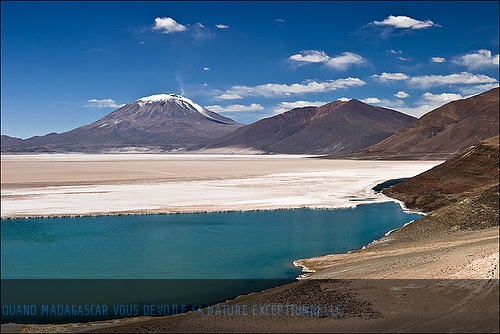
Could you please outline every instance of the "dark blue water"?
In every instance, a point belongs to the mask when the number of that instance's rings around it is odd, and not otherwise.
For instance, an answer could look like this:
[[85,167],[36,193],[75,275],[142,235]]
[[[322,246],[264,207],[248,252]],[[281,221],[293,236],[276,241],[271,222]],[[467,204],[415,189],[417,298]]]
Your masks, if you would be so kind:
[[377,204],[361,205],[354,209],[316,210],[307,209],[266,211],[156,215],[3,220],[1,224],[1,262],[2,278],[105,278],[185,279],[192,278],[212,279],[293,278],[301,272],[292,265],[293,260],[332,253],[340,253],[359,248],[382,236],[388,231],[402,226],[407,222],[419,218],[419,214],[410,214],[403,212],[398,204],[389,202]]

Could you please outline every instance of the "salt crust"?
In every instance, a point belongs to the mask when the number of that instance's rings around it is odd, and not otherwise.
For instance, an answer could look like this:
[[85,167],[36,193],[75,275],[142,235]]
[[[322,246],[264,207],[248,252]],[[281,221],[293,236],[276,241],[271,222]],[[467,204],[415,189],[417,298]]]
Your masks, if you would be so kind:
[[[433,161],[360,161],[309,159],[299,156],[268,156],[182,155],[161,155],[121,154],[106,155],[60,154],[62,155],[2,156],[2,170],[5,163],[16,162],[16,168],[22,168],[23,164],[35,164],[39,161],[75,162],[113,161],[122,168],[127,168],[127,163],[140,161],[144,166],[144,170],[148,170],[148,160],[161,159],[167,163],[174,160],[185,164],[186,170],[199,168],[199,172],[194,179],[149,179],[142,181],[95,182],[84,185],[53,185],[49,179],[43,186],[27,187],[4,187],[4,177],[2,177],[2,197],[1,218],[122,214],[264,210],[294,208],[351,208],[364,203],[379,203],[393,200],[381,194],[373,192],[372,187],[389,179],[411,177],[427,170],[441,162]],[[231,162],[236,160],[245,164],[264,166],[257,176],[243,171],[239,172]],[[200,169],[199,165],[208,161],[223,161],[227,169],[227,176],[220,177],[221,170]],[[289,171],[281,172],[269,167],[278,162],[290,166]],[[44,181],[44,170],[38,175],[40,181]],[[136,174],[143,172],[137,169]],[[218,177],[213,176],[217,171]]]

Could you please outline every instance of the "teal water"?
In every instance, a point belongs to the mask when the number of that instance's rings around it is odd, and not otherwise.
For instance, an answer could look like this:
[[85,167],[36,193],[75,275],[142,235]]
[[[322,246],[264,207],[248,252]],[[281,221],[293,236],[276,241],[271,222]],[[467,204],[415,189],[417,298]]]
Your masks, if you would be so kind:
[[354,209],[317,210],[307,209],[240,212],[122,216],[3,220],[1,224],[1,278],[66,278],[205,279],[294,278],[301,272],[292,265],[293,260],[332,253],[340,253],[359,248],[381,237],[388,231],[402,226],[407,222],[419,218],[419,214],[410,214],[403,212],[397,203],[385,203],[361,205]]

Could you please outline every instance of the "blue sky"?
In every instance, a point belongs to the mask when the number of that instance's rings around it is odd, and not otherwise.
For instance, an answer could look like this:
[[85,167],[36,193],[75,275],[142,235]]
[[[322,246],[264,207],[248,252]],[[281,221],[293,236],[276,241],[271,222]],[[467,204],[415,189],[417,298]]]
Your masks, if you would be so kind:
[[17,2],[1,1],[1,134],[24,138],[55,132],[63,132],[93,122],[123,105],[145,96],[162,93],[180,94],[209,109],[245,124],[303,105],[320,105],[339,99],[355,98],[370,104],[391,108],[417,117],[449,101],[473,95],[499,86],[499,5],[498,1],[364,2],[298,2],[230,1],[212,2],[131,2]]

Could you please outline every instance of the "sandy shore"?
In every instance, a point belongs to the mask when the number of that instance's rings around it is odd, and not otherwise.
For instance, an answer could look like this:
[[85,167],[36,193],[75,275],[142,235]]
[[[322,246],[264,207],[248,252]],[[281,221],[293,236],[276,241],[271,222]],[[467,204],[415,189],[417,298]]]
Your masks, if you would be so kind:
[[438,164],[436,161],[401,162],[391,161],[356,161],[309,159],[301,156],[175,155],[143,155],[137,154],[93,155],[73,154],[69,155],[3,155],[1,161],[2,173],[1,218],[44,216],[132,213],[155,213],[221,211],[313,207],[333,208],[338,207],[352,207],[363,202],[367,203],[388,201],[387,197],[381,194],[374,194],[371,187],[388,179],[414,176]]
[[475,231],[457,231],[448,234],[440,233],[431,238],[408,243],[392,242],[390,235],[381,239],[362,250],[358,250],[343,254],[334,254],[296,261],[301,265],[316,272],[304,274],[304,277],[320,279],[326,278],[331,279],[339,278],[344,279],[486,279],[499,279],[499,229],[493,228]]

